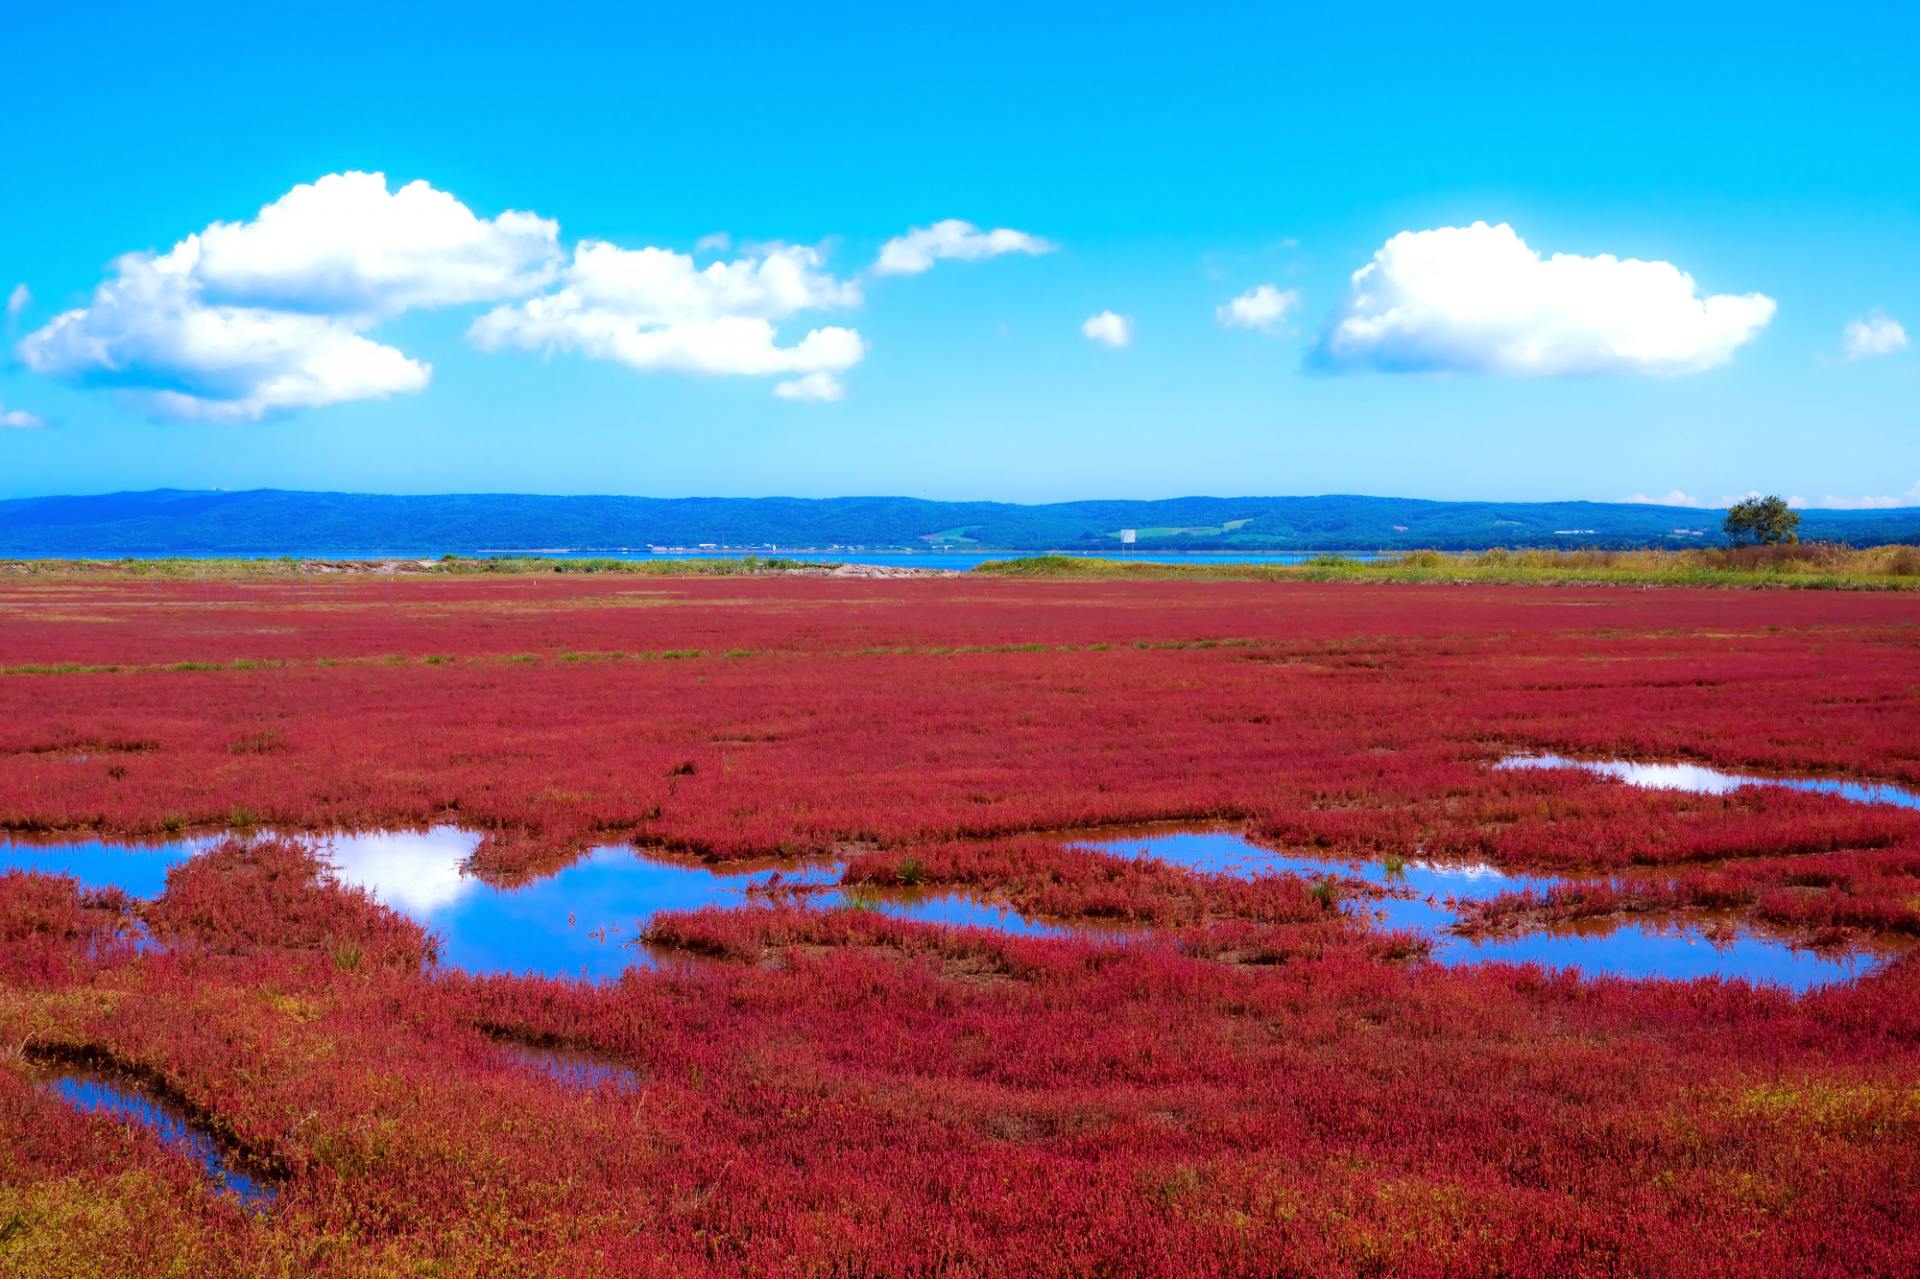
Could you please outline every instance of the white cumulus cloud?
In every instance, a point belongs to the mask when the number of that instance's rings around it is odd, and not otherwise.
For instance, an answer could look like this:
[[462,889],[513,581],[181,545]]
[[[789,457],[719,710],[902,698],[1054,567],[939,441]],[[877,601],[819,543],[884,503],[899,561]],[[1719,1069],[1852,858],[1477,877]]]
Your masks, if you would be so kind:
[[528,293],[550,281],[559,261],[558,223],[529,213],[509,211],[492,220],[480,219],[456,198],[417,180],[389,193],[384,174],[348,172],[300,185],[244,223],[216,223],[174,251],[198,241],[195,276],[209,302],[340,316],[386,317],[413,308],[488,301]]
[[481,220],[457,200],[419,181],[390,192],[382,174],[344,173],[298,186],[245,223],[217,222],[161,254],[132,252],[116,260],[115,275],[97,288],[88,306],[65,312],[19,343],[28,368],[78,384],[123,388],[159,414],[225,422],[256,419],[270,412],[422,390],[431,377],[431,367],[362,333],[408,309],[501,299],[539,287],[553,276],[557,255],[557,223],[520,212]]
[[1843,333],[1843,349],[1847,360],[1857,360],[1896,353],[1907,348],[1910,344],[1907,333],[1898,321],[1878,310],[1863,318],[1851,321],[1845,327]]
[[884,243],[874,267],[875,274],[918,274],[929,270],[938,259],[977,260],[1012,253],[1039,255],[1053,252],[1058,246],[1043,238],[1007,227],[983,231],[971,223],[960,219],[946,219],[923,228],[917,227]]
[[1426,371],[1454,370],[1514,375],[1633,373],[1673,375],[1698,372],[1726,362],[1772,320],[1777,304],[1762,294],[1703,296],[1690,275],[1668,262],[1566,254],[1543,257],[1507,225],[1473,224],[1393,235],[1352,277],[1349,295],[1318,337],[1312,358],[1319,366],[1333,370]]
[[16,284],[9,294],[5,304],[5,313],[8,320],[12,321],[31,304],[32,294],[25,282]]
[[0,429],[36,429],[44,426],[44,420],[36,415],[21,409],[9,409],[0,404]]
[[[824,269],[821,252],[810,247],[774,245],[735,260],[699,267],[690,255],[660,248],[627,249],[602,241],[582,241],[557,290],[488,312],[473,323],[468,336],[483,350],[511,347],[545,352],[568,351],[620,362],[638,370],[757,376],[839,372],[859,362],[867,346],[856,329],[834,326],[809,329],[799,340],[782,345],[778,323],[799,313],[855,306],[862,300],[858,284],[837,279]],[[824,398],[825,382],[811,382],[807,393],[779,391],[783,398]]]
[[1245,292],[1216,308],[1216,319],[1223,327],[1251,329],[1269,333],[1276,332],[1287,315],[1299,309],[1302,303],[1302,295],[1298,289],[1282,290],[1271,284],[1262,284]]
[[1133,333],[1133,325],[1131,320],[1110,310],[1105,310],[1085,320],[1081,327],[1082,334],[1090,340],[1114,348],[1124,348],[1131,344]]

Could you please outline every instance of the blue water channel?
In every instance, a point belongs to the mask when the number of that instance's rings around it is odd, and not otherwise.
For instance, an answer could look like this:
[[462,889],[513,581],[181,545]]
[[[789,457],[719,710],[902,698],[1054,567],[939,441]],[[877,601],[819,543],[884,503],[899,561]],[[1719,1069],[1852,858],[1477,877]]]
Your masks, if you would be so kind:
[[233,1194],[246,1206],[258,1208],[270,1205],[276,1196],[272,1187],[236,1167],[214,1139],[194,1125],[173,1105],[151,1097],[130,1083],[104,1073],[77,1067],[49,1066],[41,1085],[79,1111],[106,1115],[126,1125],[146,1128],[165,1146],[199,1163],[220,1191]]

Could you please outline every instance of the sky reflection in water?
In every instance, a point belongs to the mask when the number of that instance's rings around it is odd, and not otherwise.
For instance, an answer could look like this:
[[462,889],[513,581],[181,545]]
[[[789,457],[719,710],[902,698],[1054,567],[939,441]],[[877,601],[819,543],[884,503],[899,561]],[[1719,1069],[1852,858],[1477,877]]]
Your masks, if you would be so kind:
[[1410,890],[1414,896],[1356,902],[1350,909],[1375,911],[1386,927],[1416,931],[1433,941],[1433,960],[1447,966],[1495,960],[1574,968],[1584,974],[1683,979],[1704,976],[1738,977],[1802,990],[1870,972],[1880,962],[1868,956],[1826,954],[1796,949],[1778,940],[1743,933],[1728,941],[1711,940],[1697,928],[1627,922],[1477,941],[1444,932],[1457,916],[1445,906],[1446,899],[1485,900],[1509,891],[1542,890],[1559,881],[1548,877],[1510,874],[1490,865],[1450,865],[1412,860],[1396,878],[1377,862],[1303,857],[1261,848],[1233,830],[1155,832],[1095,844],[1118,855],[1149,855],[1197,870],[1248,876],[1265,871],[1290,872],[1313,880],[1336,877],[1357,879],[1386,888]]
[[511,1042],[502,1042],[502,1051],[514,1063],[567,1087],[587,1091],[603,1088],[632,1092],[640,1087],[640,1076],[635,1070],[587,1051],[552,1045]]
[[[343,882],[363,888],[441,937],[443,964],[477,974],[532,974],[611,979],[630,966],[653,966],[658,958],[634,942],[657,912],[714,906],[734,908],[769,899],[758,892],[777,883],[806,890],[796,899],[818,908],[856,904],[899,918],[1033,936],[1059,936],[1075,930],[1026,918],[1010,909],[958,893],[858,891],[851,896],[836,887],[839,865],[823,860],[786,866],[712,870],[696,862],[648,858],[623,845],[596,848],[553,875],[513,888],[496,887],[463,872],[479,836],[458,827],[339,835],[323,838],[321,848]],[[1506,873],[1494,867],[1412,862],[1394,879],[1376,862],[1303,857],[1260,848],[1235,831],[1168,831],[1096,844],[1121,855],[1149,854],[1194,869],[1242,874],[1281,870],[1311,878],[1350,877],[1410,893],[1366,904],[1389,927],[1415,930],[1432,939],[1434,960],[1449,965],[1500,959],[1632,977],[1736,976],[1800,990],[1871,971],[1880,961],[1868,956],[1821,954],[1750,934],[1711,940],[1697,928],[1613,921],[1475,942],[1444,931],[1456,920],[1445,899],[1481,900],[1508,891],[1548,888],[1553,878]],[[151,897],[163,890],[166,870],[216,841],[216,837],[197,837],[149,847],[92,840],[64,844],[0,843],[0,870],[18,867],[74,875],[86,887],[116,886],[136,896]],[[1542,756],[1505,766],[1548,766]]]
[[[657,957],[633,943],[657,912],[714,906],[734,908],[769,899],[748,893],[777,883],[810,890],[797,899],[822,909],[850,902],[837,888],[839,865],[824,860],[787,866],[712,870],[696,862],[648,858],[623,845],[594,849],[555,874],[510,889],[494,886],[463,872],[480,836],[454,826],[426,830],[334,834],[318,841],[342,882],[360,887],[441,937],[443,965],[479,974],[534,974],[611,979],[631,965],[652,966]],[[201,837],[150,847],[91,840],[60,844],[0,843],[0,870],[16,868],[71,874],[87,888],[116,886],[135,896],[152,898],[164,889],[166,870],[216,842],[218,837]],[[890,916],[957,926],[976,926],[1024,935],[1052,935],[1064,931],[972,897],[951,893],[866,891],[850,900]]]
[[1574,768],[1612,777],[1644,789],[1674,790],[1705,794],[1726,794],[1747,786],[1766,786],[1837,795],[1856,802],[1920,808],[1920,793],[1890,784],[1815,777],[1796,778],[1730,773],[1700,765],[1681,763],[1642,763],[1623,759],[1582,760],[1550,754],[1514,754],[1501,759],[1494,767],[1504,769],[1541,768]]
[[49,1067],[50,1076],[41,1084],[79,1111],[106,1114],[126,1124],[142,1126],[151,1131],[164,1145],[201,1164],[220,1190],[231,1192],[249,1206],[264,1207],[274,1201],[274,1189],[232,1166],[214,1139],[192,1126],[176,1107],[149,1098],[123,1082],[95,1071]]

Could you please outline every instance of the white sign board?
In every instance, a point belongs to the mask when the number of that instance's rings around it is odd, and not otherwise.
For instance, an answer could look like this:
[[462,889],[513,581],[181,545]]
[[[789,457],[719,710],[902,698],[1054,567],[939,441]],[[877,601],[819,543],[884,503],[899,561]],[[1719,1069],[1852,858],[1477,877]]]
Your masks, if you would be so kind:
[[1133,529],[1122,529],[1119,533],[1121,544],[1134,544],[1136,540],[1137,531]]

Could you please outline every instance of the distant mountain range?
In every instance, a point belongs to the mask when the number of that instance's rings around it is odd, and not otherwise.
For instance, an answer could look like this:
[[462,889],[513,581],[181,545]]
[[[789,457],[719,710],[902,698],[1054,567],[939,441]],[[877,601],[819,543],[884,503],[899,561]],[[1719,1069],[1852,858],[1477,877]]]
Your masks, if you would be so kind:
[[[883,497],[735,499],[491,494],[406,496],[263,490],[241,492],[159,490],[87,496],[0,500],[0,555],[90,554],[459,552],[563,549],[578,552],[667,547],[920,549],[1118,551],[1123,530],[1136,530],[1136,549],[1205,551],[1435,549],[1562,546],[1623,547],[1719,544],[1721,512],[1678,507],[1580,502],[1452,502],[1358,496],[1183,498],[1152,501],[1085,501],[1035,505]],[[1887,510],[1803,512],[1802,537],[1860,545],[1920,541],[1920,507]]]

